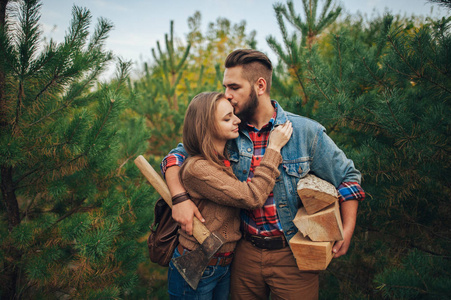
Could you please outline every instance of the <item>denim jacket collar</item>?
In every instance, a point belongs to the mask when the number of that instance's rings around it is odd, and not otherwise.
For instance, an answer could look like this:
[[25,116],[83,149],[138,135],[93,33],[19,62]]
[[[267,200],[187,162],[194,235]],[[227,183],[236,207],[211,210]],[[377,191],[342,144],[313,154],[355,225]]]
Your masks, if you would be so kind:
[[287,116],[285,112],[282,108],[278,103],[276,100],[271,100],[274,104],[275,102],[275,106],[277,110],[277,112],[276,119],[274,123],[274,126],[277,126],[283,124],[288,120]]

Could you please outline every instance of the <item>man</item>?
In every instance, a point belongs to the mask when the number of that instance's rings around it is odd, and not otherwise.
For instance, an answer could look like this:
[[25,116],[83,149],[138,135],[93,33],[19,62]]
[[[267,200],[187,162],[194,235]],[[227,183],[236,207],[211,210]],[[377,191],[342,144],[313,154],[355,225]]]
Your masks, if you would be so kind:
[[[251,211],[241,210],[241,225],[243,236],[236,249],[232,267],[231,282],[232,299],[268,299],[270,294],[272,299],[318,299],[318,272],[300,272],[287,242],[298,232],[292,221],[301,203],[296,190],[298,180],[310,172],[335,185],[341,194],[340,205],[343,223],[344,240],[335,243],[333,250],[335,258],[347,253],[354,230],[359,200],[363,200],[364,193],[360,186],[361,175],[354,165],[326,134],[323,126],[312,120],[284,111],[278,103],[270,98],[272,65],[267,56],[257,50],[241,49],[232,52],[226,59],[223,82],[226,96],[233,106],[235,113],[241,120],[240,136],[228,144],[227,148],[235,175],[242,181],[252,179],[253,173],[265,151],[269,134],[273,128],[290,120],[293,126],[293,136],[282,150],[283,161],[280,167],[281,174],[263,208]],[[185,191],[178,178],[178,169],[187,154],[180,145],[163,160],[162,168],[172,196]],[[189,200],[173,206],[173,218],[181,224],[182,229],[191,234],[193,214],[202,220],[202,216],[192,202]]]

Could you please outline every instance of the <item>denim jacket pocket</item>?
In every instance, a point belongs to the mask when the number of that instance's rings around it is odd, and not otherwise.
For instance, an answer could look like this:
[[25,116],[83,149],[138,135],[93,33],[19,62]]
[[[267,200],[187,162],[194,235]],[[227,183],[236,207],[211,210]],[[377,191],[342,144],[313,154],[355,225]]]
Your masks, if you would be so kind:
[[295,177],[299,179],[305,177],[310,170],[310,162],[307,160],[299,162],[299,161],[292,162],[294,161],[283,161],[282,163],[283,167],[288,175]]
[[285,183],[285,187],[287,191],[298,198],[297,193],[297,184],[299,180],[307,175],[310,170],[310,161],[307,159],[296,159],[298,160],[284,161],[282,163],[283,168],[286,173]]

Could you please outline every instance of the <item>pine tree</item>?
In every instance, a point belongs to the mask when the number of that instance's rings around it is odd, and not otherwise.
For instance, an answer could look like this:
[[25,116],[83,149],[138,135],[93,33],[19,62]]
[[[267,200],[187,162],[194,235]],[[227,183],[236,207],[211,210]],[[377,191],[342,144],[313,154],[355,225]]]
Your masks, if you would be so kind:
[[[321,274],[321,298],[330,299],[346,295],[352,298],[429,299],[445,299],[451,294],[451,282],[449,278],[450,237],[449,205],[451,166],[449,158],[450,143],[451,53],[451,17],[434,20],[429,17],[425,24],[413,17],[409,19],[388,15],[366,22],[349,18],[336,24],[329,35],[324,35],[313,44],[310,51],[305,51],[298,37],[289,37],[283,23],[278,21],[283,34],[285,50],[272,40],[267,40],[281,59],[282,66],[275,67],[289,76],[276,78],[282,83],[273,85],[277,94],[288,96],[282,102],[293,112],[312,117],[326,126],[330,135],[354,162],[363,175],[363,187],[367,193],[367,199],[360,206],[356,232],[348,255],[332,262],[327,271]],[[316,102],[311,110],[295,95],[300,89]],[[293,65],[302,66],[302,81],[296,72],[291,72]],[[289,12],[284,7],[278,6],[280,18]]]
[[[0,257],[1,265],[0,286],[2,299],[37,298],[118,298],[131,293],[138,280],[137,265],[145,258],[144,243],[138,241],[146,232],[151,221],[152,194],[140,178],[130,159],[145,150],[144,135],[144,123],[138,118],[133,118],[134,128],[119,128],[127,102],[123,95],[123,88],[130,67],[130,63],[119,61],[117,69],[117,79],[110,84],[100,83],[97,78],[112,60],[114,56],[103,47],[113,25],[101,18],[92,34],[88,34],[92,16],[88,10],[74,6],[70,27],[62,44],[51,41],[43,45],[39,23],[41,3],[37,0],[12,1],[0,1],[0,162],[1,182]],[[131,133],[139,138],[130,139]]]
[[[281,90],[283,95],[291,98],[295,98],[299,91],[302,97],[302,100],[293,99],[293,102],[300,103],[305,106],[304,115],[312,115],[315,102],[309,101],[310,97],[306,90],[306,85],[308,84],[307,71],[307,67],[305,63],[305,58],[309,53],[318,36],[337,19],[341,11],[341,7],[332,7],[332,0],[325,0],[323,4],[321,14],[317,17],[318,4],[318,0],[302,0],[305,16],[304,22],[300,16],[295,11],[293,1],[289,0],[286,6],[280,3],[274,4],[274,9],[279,27],[281,31],[283,40],[283,46],[272,36],[268,37],[267,41],[272,50],[277,54],[283,64],[276,68],[274,76],[274,85],[276,90]],[[296,30],[290,37],[284,21],[285,19],[295,27]],[[284,76],[287,72],[291,76]],[[299,32],[300,36],[296,33]]]
[[155,49],[152,49],[152,54],[154,59],[158,66],[154,71],[159,70],[162,81],[160,82],[162,95],[164,95],[170,105],[171,108],[178,111],[178,103],[176,91],[176,88],[182,76],[183,72],[186,67],[186,60],[190,51],[191,45],[189,42],[182,53],[179,53],[178,49],[175,47],[174,43],[173,20],[170,23],[170,33],[165,35],[165,41],[166,51],[162,51],[159,41],[157,41],[158,56],[156,53]]
[[445,7],[449,9],[451,9],[451,0],[428,0],[428,2],[435,3]]
[[[324,284],[337,290],[360,297],[364,295],[401,299],[433,299],[447,297],[451,292],[451,283],[448,277],[450,249],[449,220],[450,206],[447,200],[450,193],[450,129],[451,69],[451,34],[449,17],[422,25],[395,24],[392,16],[386,16],[383,21],[372,24],[382,24],[371,44],[347,30],[332,35],[324,42],[333,46],[332,51],[322,52],[320,47],[314,46],[307,62],[310,82],[307,88],[310,95],[320,101],[315,118],[328,127],[334,138],[363,173],[363,187],[367,193],[367,200],[362,203],[358,220],[358,225],[354,239],[355,246],[347,257],[334,261],[329,267]],[[377,288],[381,291],[378,295],[372,291]]]

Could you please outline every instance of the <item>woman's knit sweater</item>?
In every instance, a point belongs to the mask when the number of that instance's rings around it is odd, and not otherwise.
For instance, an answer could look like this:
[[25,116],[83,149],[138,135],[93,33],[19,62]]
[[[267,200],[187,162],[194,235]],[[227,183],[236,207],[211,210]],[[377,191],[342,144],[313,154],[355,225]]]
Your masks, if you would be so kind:
[[[280,153],[272,149],[268,148],[258,167],[255,168],[254,175],[250,182],[242,182],[237,179],[229,166],[225,171],[213,165],[203,158],[193,157],[188,159],[182,177],[183,184],[205,219],[205,225],[210,231],[221,235],[225,242],[223,246],[219,249],[219,253],[234,251],[237,241],[241,238],[240,225],[239,208],[250,209],[254,209],[263,206],[269,194],[273,189],[276,179],[280,174],[278,167],[282,160]],[[179,241],[183,247],[192,250],[196,249],[200,245],[193,236],[188,235],[184,232],[180,231]]]

